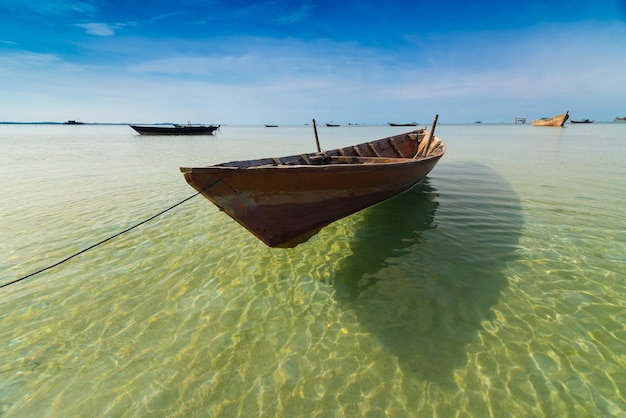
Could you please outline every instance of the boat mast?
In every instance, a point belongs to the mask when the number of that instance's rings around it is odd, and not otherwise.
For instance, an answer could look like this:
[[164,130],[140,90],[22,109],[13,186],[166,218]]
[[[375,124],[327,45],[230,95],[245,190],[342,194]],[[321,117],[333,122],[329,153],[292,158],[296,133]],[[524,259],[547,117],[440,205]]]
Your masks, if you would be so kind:
[[319,154],[321,151],[316,125],[316,122],[314,118],[312,120],[314,131],[315,138],[317,150]]
[[[422,152],[424,156],[427,156],[428,150],[431,140],[434,136],[434,134],[436,126],[438,119],[438,114],[436,114],[433,122],[429,136],[428,136],[426,144]],[[413,158],[415,159],[418,158],[418,157],[420,153],[418,151]]]

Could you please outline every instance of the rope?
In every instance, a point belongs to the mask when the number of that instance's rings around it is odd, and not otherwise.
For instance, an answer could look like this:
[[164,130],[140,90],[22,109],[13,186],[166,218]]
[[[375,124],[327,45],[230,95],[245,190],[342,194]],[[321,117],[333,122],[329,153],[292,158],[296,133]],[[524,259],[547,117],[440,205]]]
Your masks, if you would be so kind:
[[98,246],[130,231],[152,220],[177,207],[202,193],[228,177],[241,168],[240,166],[238,168],[210,184],[200,191],[190,196],[162,211],[126,229],[100,241],[57,262],[27,275],[0,285],[0,289],[19,282],[36,275],[62,264]]

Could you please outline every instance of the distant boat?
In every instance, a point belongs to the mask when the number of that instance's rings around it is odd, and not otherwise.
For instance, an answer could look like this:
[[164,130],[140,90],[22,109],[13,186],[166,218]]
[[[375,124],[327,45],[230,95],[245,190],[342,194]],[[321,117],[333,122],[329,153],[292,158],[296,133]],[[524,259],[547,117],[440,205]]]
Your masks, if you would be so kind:
[[569,112],[567,111],[566,113],[552,117],[548,118],[542,118],[537,120],[533,120],[532,123],[533,126],[543,126],[558,127],[562,127],[569,117]]
[[79,121],[73,120],[69,120],[63,123],[66,125],[83,125],[84,123]]
[[265,124],[265,127],[277,127],[278,125],[269,124]]
[[306,241],[324,227],[337,220],[395,196],[413,187],[431,171],[445,152],[445,143],[434,135],[436,117],[431,132],[421,129],[352,146],[321,152],[315,128],[318,152],[281,157],[229,162],[203,167],[180,167],[188,184],[267,245],[271,247],[291,248]]
[[213,134],[221,125],[193,125],[189,124],[185,125],[172,124],[172,126],[158,126],[136,125],[131,125],[129,126],[142,135],[200,135]]
[[331,111],[331,121],[327,123],[326,124],[327,127],[339,127],[340,125],[334,122],[334,107]]
[[393,127],[400,126],[417,126],[418,124],[417,122],[405,123],[396,123],[388,122],[389,127],[390,126],[395,126]]
[[573,124],[579,124],[592,123],[596,122],[594,120],[586,119],[580,120],[576,120],[570,119],[570,123]]
[[626,116],[624,117],[617,117],[613,120],[616,122],[626,121]]

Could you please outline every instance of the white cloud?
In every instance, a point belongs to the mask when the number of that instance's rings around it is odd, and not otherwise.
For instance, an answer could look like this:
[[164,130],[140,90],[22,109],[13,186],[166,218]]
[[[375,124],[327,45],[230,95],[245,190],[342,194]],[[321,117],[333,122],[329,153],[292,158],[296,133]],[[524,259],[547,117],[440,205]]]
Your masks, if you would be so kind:
[[94,14],[98,9],[92,0],[65,0],[61,1],[57,0],[0,0],[0,6],[14,12],[23,13],[43,15],[54,15],[58,16],[74,14]]
[[116,27],[103,23],[86,23],[84,24],[75,24],[75,26],[85,29],[86,33],[91,35],[100,36],[113,36],[115,33],[115,28],[120,27],[117,24]]
[[282,25],[288,25],[297,23],[305,19],[313,9],[314,7],[311,3],[306,3],[301,5],[297,9],[291,10],[286,10],[279,13],[277,15],[273,20],[275,24]]
[[62,61],[58,56],[51,54],[47,54],[27,52],[17,52],[13,53],[0,55],[0,66],[6,70],[10,69],[39,68],[47,68],[56,67],[62,63]]
[[[446,122],[476,120],[509,121],[517,114],[577,108],[587,116],[599,120],[616,112],[607,103],[620,101],[626,92],[626,58],[615,39],[621,39],[626,30],[622,24],[611,27],[579,26],[564,31],[560,29],[497,34],[461,38],[452,36],[408,49],[369,48],[353,43],[255,38],[213,38],[197,40],[156,40],[112,37],[81,42],[81,47],[90,49],[91,56],[107,56],[107,62],[72,67],[64,55],[28,54],[0,55],[0,70],[8,75],[16,89],[64,99],[71,106],[89,108],[93,115],[81,114],[82,119],[106,121],[198,120],[225,123],[260,123],[270,120],[282,123],[308,122],[313,117],[330,119],[330,110],[333,105],[338,122],[383,123],[389,118],[421,121],[435,112],[445,114]],[[51,111],[50,100],[29,101],[32,112],[39,106],[43,115]],[[67,72],[81,70],[81,78]]]

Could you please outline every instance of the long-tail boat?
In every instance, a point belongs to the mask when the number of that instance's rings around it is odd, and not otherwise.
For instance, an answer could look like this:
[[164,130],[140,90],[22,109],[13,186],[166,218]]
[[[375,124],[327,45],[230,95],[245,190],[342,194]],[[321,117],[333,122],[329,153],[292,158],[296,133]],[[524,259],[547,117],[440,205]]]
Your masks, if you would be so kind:
[[388,124],[389,126],[398,127],[417,126],[418,124],[417,122],[403,123],[398,123],[388,122]]
[[317,152],[273,158],[229,162],[203,167],[180,167],[181,171],[189,184],[219,208],[270,247],[292,248],[306,241],[324,227],[337,220],[395,196],[413,187],[429,173],[444,154],[446,148],[444,142],[433,134],[437,120],[436,115],[431,131],[420,129],[352,146],[325,151],[320,149],[316,126],[313,120]]
[[188,125],[170,124],[173,126],[159,126],[137,125],[130,125],[135,131],[142,135],[211,135],[221,126],[217,125],[196,125],[186,124]]
[[541,126],[562,127],[569,118],[569,113],[567,110],[566,113],[552,117],[548,118],[542,118],[537,120],[533,120],[532,123],[533,126]]

